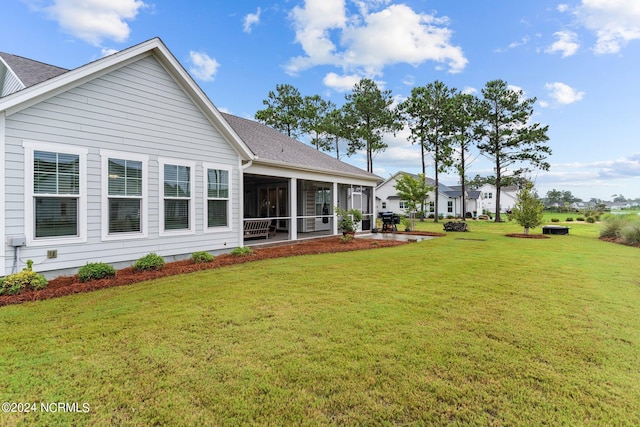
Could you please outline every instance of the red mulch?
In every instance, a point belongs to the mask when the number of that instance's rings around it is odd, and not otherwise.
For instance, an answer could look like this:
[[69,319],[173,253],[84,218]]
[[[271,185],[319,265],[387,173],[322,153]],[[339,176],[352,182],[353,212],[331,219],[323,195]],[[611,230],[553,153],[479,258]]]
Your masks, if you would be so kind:
[[253,253],[247,256],[239,257],[228,254],[219,255],[212,262],[196,264],[189,260],[178,261],[169,263],[159,270],[143,272],[136,272],[130,267],[118,271],[115,278],[98,280],[81,283],[76,275],[59,277],[50,281],[46,289],[35,291],[29,291],[16,295],[0,296],[0,306],[15,304],[30,301],[41,300],[117,286],[126,285],[152,279],[203,270],[211,269],[248,262],[267,259],[300,255],[342,252],[396,246],[409,243],[404,241],[361,239],[356,238],[347,243],[342,243],[339,237],[330,237],[291,244],[253,249]]
[[629,245],[623,242],[622,239],[605,237],[599,237],[600,240],[612,243],[619,244],[627,246],[631,246],[633,247],[640,248],[640,243]]
[[545,239],[550,238],[550,236],[538,234],[532,234],[516,233],[512,233],[510,234],[506,234],[506,237],[524,238],[533,239]]

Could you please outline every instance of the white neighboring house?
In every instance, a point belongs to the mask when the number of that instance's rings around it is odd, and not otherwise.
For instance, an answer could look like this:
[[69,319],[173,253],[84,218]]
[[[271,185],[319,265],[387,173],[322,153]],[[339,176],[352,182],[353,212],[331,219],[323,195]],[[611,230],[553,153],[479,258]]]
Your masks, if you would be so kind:
[[[480,214],[485,211],[494,214],[496,213],[496,196],[497,192],[495,186],[491,184],[485,184],[478,189],[480,193],[478,200],[478,213]],[[517,186],[507,186],[501,188],[500,201],[500,212],[504,213],[508,210],[512,209],[515,205],[517,200],[517,194],[518,190]]]
[[[425,210],[428,214],[437,212],[444,217],[450,216],[459,217],[463,216],[462,207],[462,193],[461,186],[449,186],[439,183],[438,190],[438,210],[435,206],[435,191],[430,192],[427,199],[428,205]],[[401,199],[395,187],[401,175],[409,175],[416,179],[419,176],[400,171],[381,183],[376,188],[376,207],[378,212],[383,212],[406,213],[406,206],[405,201]],[[466,190],[466,211],[473,215],[473,211],[477,211],[479,192],[475,190]],[[427,184],[435,188],[435,181],[427,177]]]

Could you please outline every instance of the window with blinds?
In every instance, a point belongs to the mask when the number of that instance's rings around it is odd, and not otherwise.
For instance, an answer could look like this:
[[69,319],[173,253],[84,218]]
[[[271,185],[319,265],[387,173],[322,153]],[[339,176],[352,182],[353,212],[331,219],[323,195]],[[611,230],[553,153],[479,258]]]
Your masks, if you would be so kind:
[[220,169],[207,169],[207,224],[209,228],[218,227],[229,227],[228,211],[229,195],[229,171]]
[[33,155],[34,161],[34,186],[33,190],[35,222],[35,238],[57,237],[64,236],[78,236],[78,211],[80,192],[80,155],[35,150]]
[[191,192],[191,168],[188,166],[165,164],[164,167],[164,230],[178,230],[190,228],[189,220],[190,216]]
[[122,159],[109,158],[108,163],[108,205],[109,219],[108,230],[109,234],[120,233],[138,233],[142,231],[141,216],[143,192],[142,179],[142,162]]

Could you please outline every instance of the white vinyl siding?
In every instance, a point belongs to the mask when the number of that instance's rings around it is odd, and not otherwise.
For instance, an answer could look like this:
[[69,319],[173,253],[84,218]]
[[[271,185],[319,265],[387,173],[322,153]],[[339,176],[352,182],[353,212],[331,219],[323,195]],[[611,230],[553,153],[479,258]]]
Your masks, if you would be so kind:
[[231,207],[232,203],[231,198],[231,167],[223,165],[203,163],[204,179],[204,186],[205,228],[205,232],[210,231],[229,231],[232,229],[231,212]]
[[25,229],[28,244],[34,246],[85,242],[87,233],[86,224],[86,165],[87,149],[64,145],[30,141],[23,141],[25,157],[25,192]]
[[101,187],[102,201],[102,240],[115,240],[141,238],[148,237],[148,156],[123,152],[117,152],[105,150],[100,150],[102,183]]
[[194,226],[195,220],[195,209],[194,204],[195,182],[194,176],[195,172],[195,162],[183,161],[171,159],[159,159],[160,169],[160,198],[162,206],[160,208],[160,235],[167,235],[179,233],[192,233],[196,230]]
[[[5,236],[27,235],[27,227],[34,228],[28,217],[25,168],[30,164],[26,161],[23,141],[45,141],[55,148],[44,150],[55,152],[71,147],[81,151],[80,196],[80,234],[79,238],[43,239],[20,249],[19,270],[27,259],[33,259],[35,270],[53,276],[57,270],[67,274],[88,262],[106,262],[121,268],[152,251],[168,258],[180,259],[200,250],[224,252],[243,243],[239,230],[241,176],[239,155],[218,129],[152,54],[126,65],[8,114],[6,118],[4,176],[6,180],[5,207]],[[143,189],[141,220],[142,232],[108,233],[108,180],[108,164],[102,165],[105,156],[124,160],[143,161],[143,179],[147,178],[147,189]],[[194,184],[191,196],[191,230],[164,231],[162,181],[159,159],[164,159],[167,164],[191,163]],[[218,230],[214,233],[203,233],[206,226],[206,207],[202,198],[204,183],[201,162],[208,160],[230,169],[230,223],[235,231]],[[13,264],[13,249],[5,248],[4,271],[11,271]],[[47,249],[57,250],[57,258],[47,258]],[[62,240],[64,247],[57,245]]]

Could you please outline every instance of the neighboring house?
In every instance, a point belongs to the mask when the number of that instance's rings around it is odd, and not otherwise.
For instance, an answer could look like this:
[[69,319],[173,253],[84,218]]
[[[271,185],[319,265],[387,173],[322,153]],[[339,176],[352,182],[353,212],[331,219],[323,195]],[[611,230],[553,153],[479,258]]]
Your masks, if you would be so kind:
[[[488,212],[492,214],[496,214],[496,198],[497,190],[495,186],[491,184],[485,184],[476,190],[479,192],[478,205],[478,213]],[[517,194],[518,190],[517,186],[507,186],[505,187],[501,187],[500,202],[500,212],[503,213],[511,209],[515,206],[517,199]]]
[[[449,186],[439,183],[438,208],[435,207],[435,191],[431,191],[428,195],[427,204],[424,209],[427,215],[433,214],[437,211],[439,215],[460,217],[463,215],[462,208],[462,191],[461,186]],[[418,175],[409,174],[405,172],[400,171],[381,183],[376,187],[376,210],[400,213],[406,213],[406,205],[404,200],[399,196],[395,187],[401,175],[409,175],[416,179]],[[472,190],[466,190],[466,210],[472,215],[476,210],[479,192]],[[435,189],[435,181],[427,177],[427,184]]]
[[72,273],[88,262],[105,262],[121,267],[152,251],[170,260],[184,258],[196,251],[225,252],[245,244],[244,227],[246,218],[268,218],[283,238],[292,240],[320,234],[337,234],[337,221],[332,207],[359,208],[366,214],[363,228],[370,228],[374,212],[375,183],[381,178],[338,161],[259,123],[220,113],[159,38],[153,39],[70,71],[0,52],[0,273],[0,277],[23,268],[27,259],[34,260],[34,269],[49,276]]

